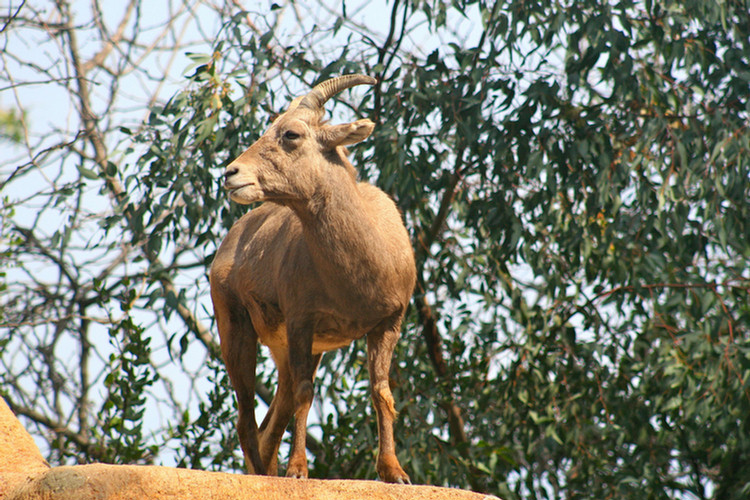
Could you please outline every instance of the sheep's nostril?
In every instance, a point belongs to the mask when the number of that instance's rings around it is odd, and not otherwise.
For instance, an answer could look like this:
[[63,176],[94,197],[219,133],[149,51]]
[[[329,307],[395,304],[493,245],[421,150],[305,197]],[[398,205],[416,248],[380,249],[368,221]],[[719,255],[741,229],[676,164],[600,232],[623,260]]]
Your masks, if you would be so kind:
[[228,167],[225,172],[224,174],[224,178],[225,182],[228,181],[229,178],[234,175],[239,171],[238,167]]

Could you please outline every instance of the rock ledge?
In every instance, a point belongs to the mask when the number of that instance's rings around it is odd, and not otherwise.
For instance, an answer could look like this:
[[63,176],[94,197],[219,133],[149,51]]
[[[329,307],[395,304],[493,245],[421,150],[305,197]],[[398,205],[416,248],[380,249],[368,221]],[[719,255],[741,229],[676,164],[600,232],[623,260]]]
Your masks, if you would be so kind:
[[392,485],[374,481],[294,479],[200,471],[157,466],[141,466],[96,464],[50,468],[31,438],[4,401],[0,397],[0,500],[203,500],[288,500],[293,499],[324,500],[489,500],[495,497],[459,490],[429,486]]

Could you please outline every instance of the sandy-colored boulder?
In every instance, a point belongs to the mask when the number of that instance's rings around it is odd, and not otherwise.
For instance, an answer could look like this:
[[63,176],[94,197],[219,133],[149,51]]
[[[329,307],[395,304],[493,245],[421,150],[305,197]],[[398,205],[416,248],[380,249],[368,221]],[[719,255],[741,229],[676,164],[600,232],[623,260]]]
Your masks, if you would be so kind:
[[49,466],[31,437],[10,409],[4,399],[0,397],[0,500],[4,499],[8,492],[16,485],[31,477],[49,470]]
[[194,499],[223,500],[284,500],[295,499],[318,500],[482,500],[494,498],[466,491],[428,486],[414,486],[394,485],[373,481],[293,479],[199,471],[158,466],[132,466],[97,464],[74,466],[49,467],[31,438],[4,401],[0,397],[0,500],[190,500]]

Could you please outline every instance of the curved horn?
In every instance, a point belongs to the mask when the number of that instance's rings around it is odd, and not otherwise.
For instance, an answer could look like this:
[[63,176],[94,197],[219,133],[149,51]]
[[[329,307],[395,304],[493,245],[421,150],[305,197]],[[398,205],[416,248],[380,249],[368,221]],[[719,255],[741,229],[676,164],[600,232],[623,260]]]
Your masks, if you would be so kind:
[[377,81],[373,78],[368,76],[357,74],[350,74],[329,79],[317,85],[300,101],[299,106],[315,110],[322,109],[323,106],[330,98],[346,89],[363,84],[374,85]]

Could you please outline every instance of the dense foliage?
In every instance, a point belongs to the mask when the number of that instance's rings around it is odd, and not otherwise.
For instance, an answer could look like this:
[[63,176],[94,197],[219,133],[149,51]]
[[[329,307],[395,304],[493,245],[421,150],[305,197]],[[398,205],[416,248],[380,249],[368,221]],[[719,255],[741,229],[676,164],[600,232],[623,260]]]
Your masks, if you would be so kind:
[[[114,58],[136,53],[140,46],[77,63],[73,13],[57,1],[66,57],[60,61],[78,85],[66,82],[78,114],[74,129],[53,147],[46,141],[18,145],[26,158],[2,170],[0,309],[0,392],[47,443],[50,460],[167,463],[207,469],[241,470],[231,389],[218,359],[205,273],[218,242],[243,209],[229,203],[219,184],[223,167],[261,134],[274,114],[311,85],[332,75],[359,72],[378,77],[377,86],[340,95],[333,106],[332,121],[369,117],[378,123],[372,138],[352,150],[361,174],[391,194],[403,210],[418,261],[418,283],[394,363],[392,381],[398,409],[397,436],[401,462],[414,482],[462,487],[510,498],[746,498],[750,493],[750,162],[750,7],[745,1],[656,0],[603,2],[390,0],[386,18],[373,6],[271,3],[262,11],[241,12],[238,4],[209,8],[217,22],[208,45],[192,53],[179,90],[165,102],[154,97],[145,122],[97,118],[116,102],[114,83],[108,105],[90,96],[88,83],[113,80]],[[369,400],[363,343],[323,357],[309,445],[312,477],[374,478],[376,428]],[[10,37],[35,28],[31,7],[22,4],[5,22]],[[268,402],[274,371],[261,352],[260,396]],[[27,129],[22,107],[7,130]],[[108,40],[96,21],[89,37]],[[40,188],[15,188],[39,177]],[[3,80],[11,89],[17,84],[7,69]],[[115,39],[123,48],[136,37]]]

